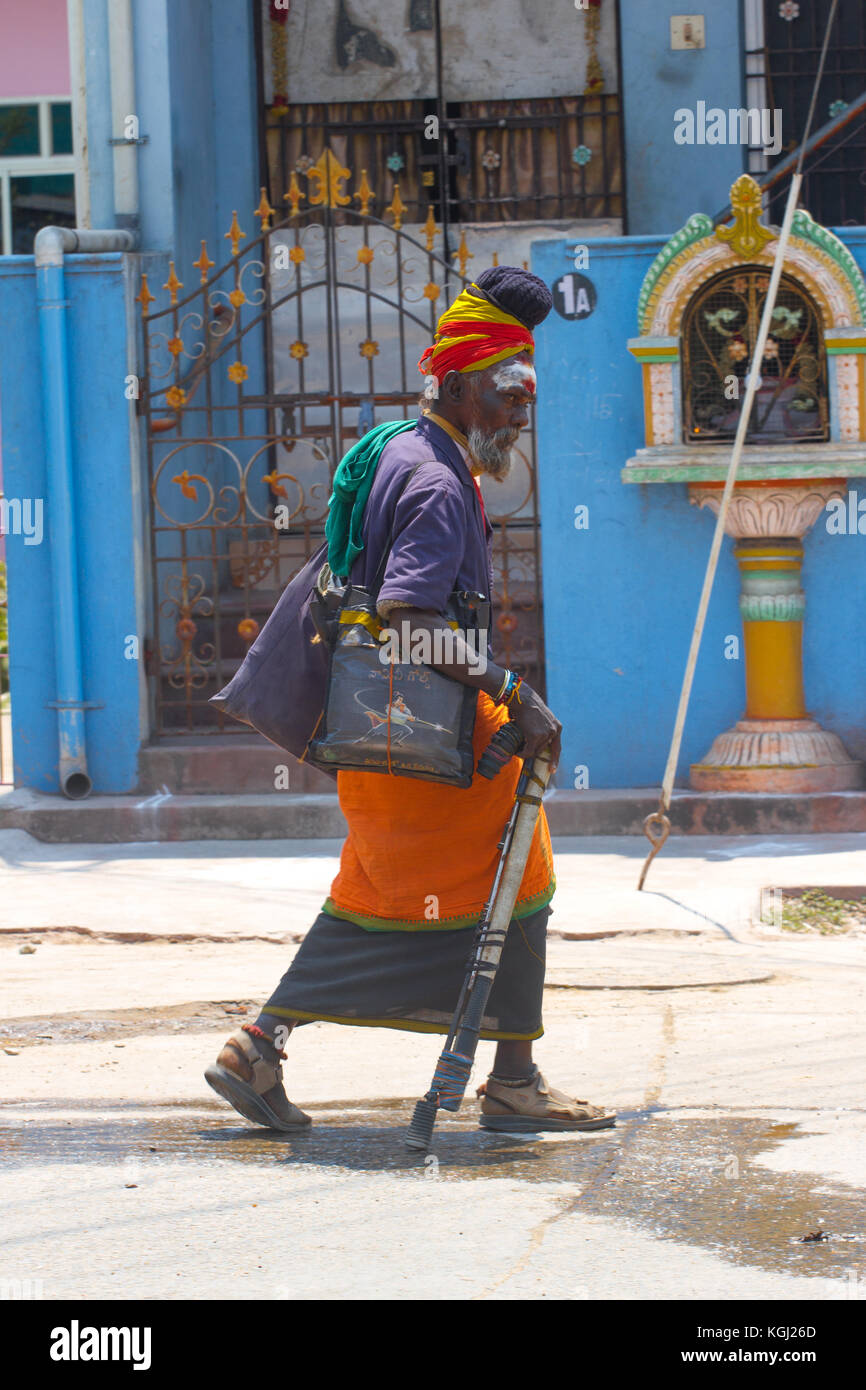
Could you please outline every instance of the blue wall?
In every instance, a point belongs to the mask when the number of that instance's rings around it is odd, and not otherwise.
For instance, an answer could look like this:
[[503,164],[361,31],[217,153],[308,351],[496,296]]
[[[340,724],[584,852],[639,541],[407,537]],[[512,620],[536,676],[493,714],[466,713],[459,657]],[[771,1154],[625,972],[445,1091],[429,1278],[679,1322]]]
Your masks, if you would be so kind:
[[621,0],[621,41],[628,226],[630,234],[653,234],[681,226],[697,208],[714,215],[725,201],[725,192],[746,166],[741,146],[678,145],[674,141],[674,112],[679,108],[694,108],[699,100],[726,110],[740,107],[743,99],[743,66],[739,0],[704,7],[706,48],[673,52],[670,47],[670,15],[692,12],[678,0]]
[[[625,485],[619,470],[645,441],[640,367],[627,351],[626,340],[637,335],[636,303],[643,276],[666,237],[591,240],[588,274],[598,292],[597,308],[583,321],[566,321],[553,311],[537,334],[539,467],[548,703],[564,724],[564,747],[557,785],[572,786],[576,766],[587,765],[591,788],[658,785],[666,760],[687,653],[715,518],[689,504],[686,484]],[[804,580],[807,604],[804,646],[807,705],[816,718],[843,737],[852,755],[866,756],[866,644],[862,639],[863,580],[866,536],[829,536],[822,517],[805,540]],[[679,782],[687,783],[689,764],[704,756],[714,736],[741,717],[744,706],[744,661],[724,659],[725,636],[742,634],[738,605],[739,581],[732,540],[725,539],[710,605],[679,764]],[[550,285],[562,275],[566,242],[534,242],[531,268]],[[866,264],[866,231],[845,229],[844,238],[862,265]],[[575,506],[589,506],[589,529],[574,529]],[[866,499],[866,479],[854,480],[850,487]]]
[[[260,232],[254,212],[259,200],[257,104],[251,6],[238,0],[134,0],[136,110],[146,142],[137,148],[141,237],[142,257],[66,257],[77,515],[53,519],[55,525],[75,525],[78,542],[85,698],[102,706],[86,714],[89,771],[96,792],[126,792],[136,788],[138,747],[148,737],[142,663],[124,658],[124,639],[154,630],[148,619],[150,576],[146,561],[148,492],[138,454],[144,442],[124,394],[124,374],[145,369],[136,345],[140,310],[133,303],[145,260],[158,311],[166,305],[167,257],[174,257],[185,297],[199,286],[199,272],[193,268],[203,238],[218,268],[231,259],[227,233],[235,207],[248,245]],[[56,698],[50,588],[50,500],[46,498],[40,362],[33,258],[0,257],[0,379],[5,496],[45,499],[46,535],[41,545],[25,546],[23,536],[7,536],[15,783],[50,792],[57,791],[57,716],[46,704]],[[84,0],[91,226],[114,226],[112,135],[108,65],[107,0]],[[244,340],[248,395],[264,390],[263,335],[257,329]],[[225,356],[213,381],[216,401],[235,399],[226,372],[232,354]],[[247,429],[264,425],[248,412]],[[248,275],[244,286],[251,293],[258,283]],[[256,311],[246,306],[245,321]]]
[[[198,282],[197,273],[190,268],[199,253],[201,238],[207,239],[210,256],[219,266],[228,257],[229,243],[224,239],[235,208],[248,241],[258,234],[259,224],[252,214],[259,200],[258,146],[255,59],[250,5],[230,0],[169,0],[168,46],[171,140],[170,162],[154,160],[156,176],[164,178],[167,166],[173,170],[174,222],[172,241],[179,272],[188,293]],[[150,105],[164,117],[168,108],[161,90],[148,86]],[[144,244],[157,250],[155,241]]]
[[[232,208],[238,208],[242,227],[250,237],[258,225],[251,213],[259,198],[257,114],[254,42],[251,7],[242,0],[133,0],[136,102],[141,134],[147,141],[137,149],[142,250],[167,252],[176,258],[178,272],[188,291],[199,281],[190,264],[198,255],[201,238],[207,239],[211,257],[221,263],[228,245],[222,238],[231,223]],[[92,226],[113,227],[113,153],[108,141],[124,132],[112,130],[108,60],[108,0],[84,0],[87,74],[87,108]]]
[[86,713],[86,733],[91,777],[95,791],[118,792],[134,789],[140,739],[139,702],[142,661],[124,659],[124,639],[137,631],[134,555],[139,536],[139,512],[133,504],[134,481],[130,456],[129,405],[124,393],[127,353],[124,266],[120,255],[67,257],[66,279],[72,399],[76,512],[74,517],[52,515],[46,484],[39,345],[33,260],[22,256],[0,258],[0,369],[5,497],[43,499],[46,525],[41,545],[26,545],[23,535],[7,535],[10,665],[14,720],[13,755],[17,784],[57,792],[57,713],[45,706],[56,697],[50,582],[50,535],[58,525],[75,527],[78,551],[85,700],[103,706]]

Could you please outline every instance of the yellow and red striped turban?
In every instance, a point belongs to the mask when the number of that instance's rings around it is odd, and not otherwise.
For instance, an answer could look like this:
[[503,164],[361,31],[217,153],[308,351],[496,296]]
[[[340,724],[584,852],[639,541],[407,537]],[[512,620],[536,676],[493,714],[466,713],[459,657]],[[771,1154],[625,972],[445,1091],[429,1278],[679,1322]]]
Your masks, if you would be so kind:
[[534,352],[534,340],[531,332],[521,321],[482,296],[475,285],[471,285],[460,293],[453,303],[439,318],[433,345],[428,347],[418,363],[419,372],[435,375],[440,382],[449,371],[481,370],[521,351]]

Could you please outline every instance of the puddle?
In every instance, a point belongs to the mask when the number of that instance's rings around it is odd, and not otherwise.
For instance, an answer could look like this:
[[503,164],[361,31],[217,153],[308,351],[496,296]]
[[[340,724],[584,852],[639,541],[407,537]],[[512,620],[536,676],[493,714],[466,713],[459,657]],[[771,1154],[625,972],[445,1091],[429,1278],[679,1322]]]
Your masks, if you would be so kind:
[[[582,1135],[510,1136],[478,1130],[474,1108],[436,1125],[434,1165],[402,1145],[413,1108],[412,1101],[371,1099],[309,1107],[315,1124],[308,1135],[285,1137],[238,1124],[218,1102],[174,1114],[171,1105],[141,1115],[125,1106],[55,1104],[20,1107],[29,1119],[0,1127],[0,1163],[6,1168],[44,1163],[137,1164],[139,1186],[158,1176],[160,1165],[179,1162],[209,1168],[228,1162],[301,1167],[347,1174],[392,1175],[400,1182],[429,1178],[432,1165],[437,1181],[502,1179],[563,1185],[563,1210],[610,1217],[642,1232],[703,1248],[733,1262],[774,1271],[860,1281],[866,1278],[866,1225],[862,1192],[816,1175],[772,1172],[751,1160],[797,1136],[799,1125],[725,1114],[682,1119],[652,1111],[624,1115],[615,1129]],[[802,1244],[802,1237],[821,1229],[828,1239]],[[73,1118],[56,1119],[54,1108]]]

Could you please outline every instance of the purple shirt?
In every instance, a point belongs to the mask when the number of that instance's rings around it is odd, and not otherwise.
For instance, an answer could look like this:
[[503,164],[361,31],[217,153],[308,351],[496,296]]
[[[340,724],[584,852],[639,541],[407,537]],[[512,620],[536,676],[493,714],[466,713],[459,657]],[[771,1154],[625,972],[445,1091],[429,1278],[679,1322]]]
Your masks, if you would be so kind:
[[[456,442],[436,423],[422,416],[415,431],[404,431],[388,443],[382,453],[364,514],[362,529],[364,549],[352,565],[351,582],[369,586],[373,581],[394,520],[394,538],[378,600],[399,600],[413,607],[443,611],[452,589],[467,589],[491,596],[493,587],[491,548],[492,526],[482,514],[475,482]],[[422,464],[398,499],[407,475],[416,464]]]

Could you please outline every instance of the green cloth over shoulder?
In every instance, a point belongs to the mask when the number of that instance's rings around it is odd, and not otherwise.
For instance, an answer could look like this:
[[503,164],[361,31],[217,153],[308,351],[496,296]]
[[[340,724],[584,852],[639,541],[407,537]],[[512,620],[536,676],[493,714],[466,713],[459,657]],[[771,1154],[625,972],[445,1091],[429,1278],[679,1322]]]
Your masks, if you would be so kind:
[[361,538],[363,516],[381,454],[388,442],[399,433],[415,428],[417,420],[384,422],[365,434],[345,455],[336,469],[325,528],[328,545],[328,563],[333,575],[347,577],[354,561],[364,548]]

